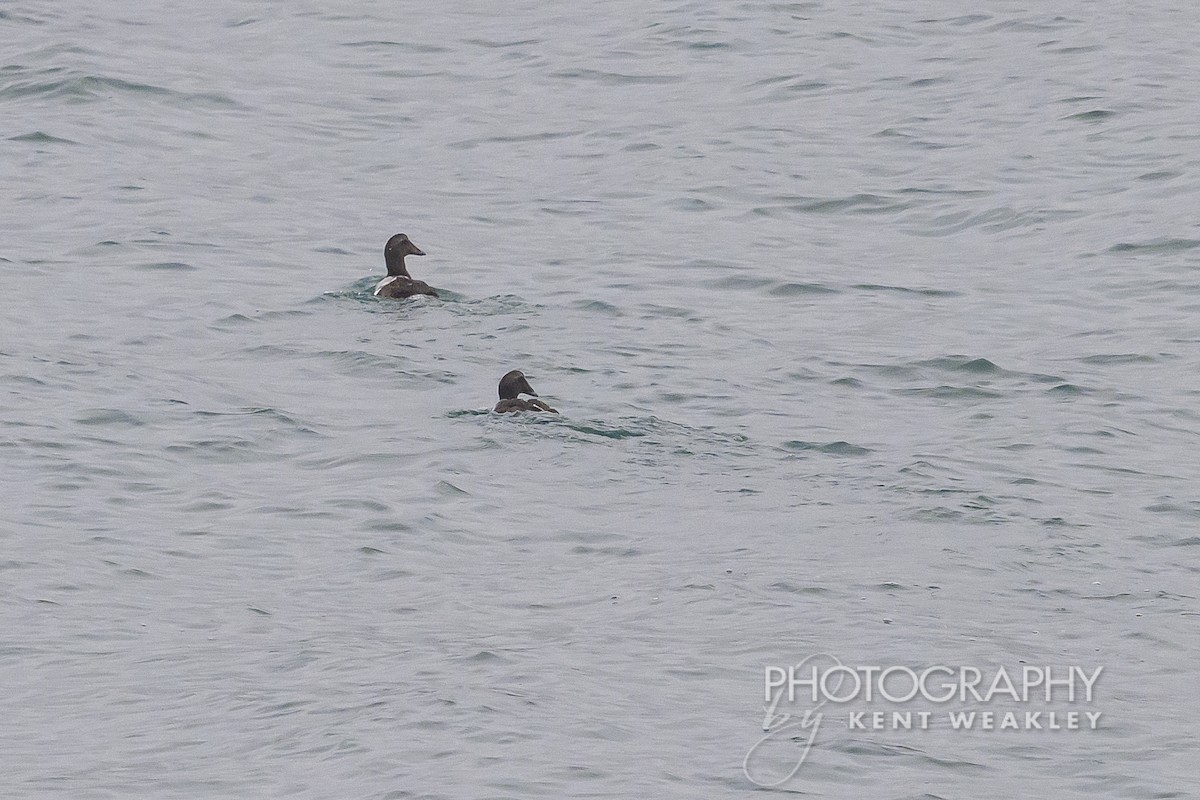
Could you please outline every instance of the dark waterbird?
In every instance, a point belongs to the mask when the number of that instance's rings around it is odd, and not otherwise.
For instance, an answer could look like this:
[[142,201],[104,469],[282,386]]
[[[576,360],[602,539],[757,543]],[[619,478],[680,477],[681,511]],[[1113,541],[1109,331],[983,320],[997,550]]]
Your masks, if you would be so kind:
[[537,395],[522,372],[518,370],[513,370],[504,375],[499,382],[499,394],[500,400],[494,410],[498,413],[506,413],[524,411],[528,411],[558,413],[556,409],[537,399],[520,399],[519,394],[525,394],[537,398]]
[[424,282],[412,278],[403,262],[406,255],[425,256],[424,252],[415,245],[406,234],[398,233],[388,240],[384,252],[388,275],[378,283],[374,291],[375,296],[397,299],[402,299],[418,295],[426,295],[438,297],[437,291]]

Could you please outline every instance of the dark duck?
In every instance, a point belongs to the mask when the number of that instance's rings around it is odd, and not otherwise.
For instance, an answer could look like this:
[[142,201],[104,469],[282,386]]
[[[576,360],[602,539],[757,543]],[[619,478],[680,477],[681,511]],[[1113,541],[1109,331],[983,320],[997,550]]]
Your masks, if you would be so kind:
[[537,398],[537,395],[522,372],[518,370],[513,370],[504,375],[499,382],[499,401],[493,410],[498,413],[505,413],[525,411],[559,413],[555,409],[538,399],[520,399],[519,394],[525,394]]
[[406,268],[404,261],[406,255],[425,256],[424,252],[417,247],[406,234],[400,233],[391,237],[386,244],[384,252],[388,275],[377,284],[374,291],[375,296],[397,299],[402,299],[418,295],[426,295],[438,297],[437,291],[424,282],[413,279]]

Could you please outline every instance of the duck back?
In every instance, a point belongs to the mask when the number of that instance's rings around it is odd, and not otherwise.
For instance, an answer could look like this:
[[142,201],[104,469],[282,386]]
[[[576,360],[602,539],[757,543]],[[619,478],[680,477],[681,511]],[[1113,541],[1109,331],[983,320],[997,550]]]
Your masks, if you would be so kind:
[[494,411],[497,413],[508,413],[524,411],[559,413],[556,409],[537,399],[526,399],[517,398],[500,400],[495,407]]
[[418,295],[439,296],[436,290],[423,281],[416,280],[402,276],[390,276],[381,281],[375,288],[375,296],[397,299],[402,299]]

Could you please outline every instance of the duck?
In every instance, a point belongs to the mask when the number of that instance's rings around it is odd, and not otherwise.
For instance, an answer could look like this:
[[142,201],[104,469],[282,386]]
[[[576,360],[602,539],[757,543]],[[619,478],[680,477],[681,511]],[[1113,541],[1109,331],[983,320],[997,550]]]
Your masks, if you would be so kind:
[[388,275],[377,284],[374,290],[374,296],[398,299],[403,299],[418,295],[439,296],[437,291],[424,282],[412,278],[405,266],[404,259],[406,255],[425,256],[424,252],[415,245],[406,234],[399,233],[392,236],[385,245],[384,254]]
[[499,381],[499,395],[500,399],[494,409],[495,413],[510,413],[524,411],[560,413],[539,399],[520,399],[519,394],[526,394],[538,398],[537,392],[533,390],[526,377],[520,370],[512,370],[504,375]]

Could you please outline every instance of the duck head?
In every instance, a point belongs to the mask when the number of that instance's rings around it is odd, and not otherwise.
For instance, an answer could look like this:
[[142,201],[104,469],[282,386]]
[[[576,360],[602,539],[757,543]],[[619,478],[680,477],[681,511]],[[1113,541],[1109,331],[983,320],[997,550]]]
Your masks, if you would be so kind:
[[404,264],[404,256],[409,255],[425,256],[424,252],[413,243],[406,234],[398,233],[390,238],[386,244],[384,252],[388,275],[400,275],[411,278]]
[[499,396],[501,400],[515,399],[523,393],[534,397],[538,396],[522,372],[518,370],[513,370],[504,375],[501,379],[499,385]]

